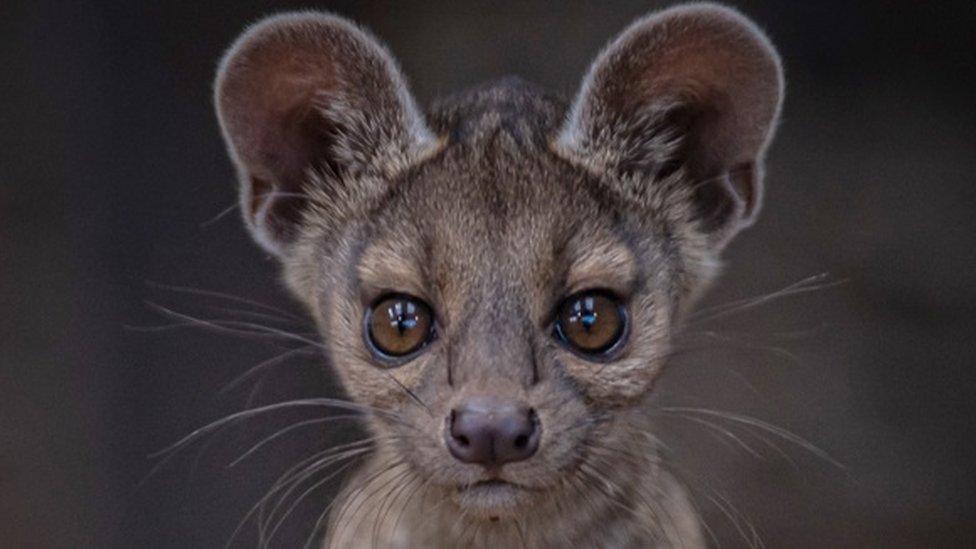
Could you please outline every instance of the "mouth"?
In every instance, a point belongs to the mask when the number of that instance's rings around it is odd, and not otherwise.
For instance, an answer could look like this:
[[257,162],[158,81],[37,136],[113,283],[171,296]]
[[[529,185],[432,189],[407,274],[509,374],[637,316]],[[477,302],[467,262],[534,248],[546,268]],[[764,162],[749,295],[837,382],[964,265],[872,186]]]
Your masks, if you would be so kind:
[[532,495],[531,490],[527,487],[500,479],[489,479],[458,487],[455,500],[459,506],[471,513],[482,516],[490,520],[494,520],[514,514]]

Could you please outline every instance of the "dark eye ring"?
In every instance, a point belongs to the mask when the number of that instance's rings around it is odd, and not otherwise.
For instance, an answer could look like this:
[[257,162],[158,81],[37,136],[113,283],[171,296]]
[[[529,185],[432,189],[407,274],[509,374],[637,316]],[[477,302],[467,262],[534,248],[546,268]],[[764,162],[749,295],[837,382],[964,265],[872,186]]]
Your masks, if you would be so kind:
[[611,292],[604,290],[586,290],[575,294],[563,300],[558,307],[553,329],[553,337],[579,355],[592,360],[606,360],[622,347],[629,330],[629,319],[625,308],[618,297]]
[[435,338],[435,324],[430,306],[418,298],[406,294],[395,293],[382,295],[364,314],[364,338],[368,348],[378,359],[392,365],[397,365],[407,361],[415,356]]

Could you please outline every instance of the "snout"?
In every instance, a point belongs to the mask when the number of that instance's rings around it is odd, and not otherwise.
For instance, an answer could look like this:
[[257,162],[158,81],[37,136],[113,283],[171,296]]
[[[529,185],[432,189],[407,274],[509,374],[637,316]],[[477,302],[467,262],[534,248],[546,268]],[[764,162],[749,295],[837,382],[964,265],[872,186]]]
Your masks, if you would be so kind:
[[538,450],[542,427],[534,409],[514,401],[492,396],[472,396],[451,411],[446,420],[445,437],[447,447],[454,458],[464,463],[479,464],[488,469],[495,469],[504,464],[528,460]]

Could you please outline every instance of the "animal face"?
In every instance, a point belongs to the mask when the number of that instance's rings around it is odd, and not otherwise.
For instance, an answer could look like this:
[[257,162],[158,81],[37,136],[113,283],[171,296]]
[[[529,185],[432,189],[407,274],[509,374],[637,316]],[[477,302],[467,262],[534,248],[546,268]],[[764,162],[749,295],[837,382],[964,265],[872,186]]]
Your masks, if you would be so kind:
[[[673,253],[662,230],[641,216],[624,215],[584,171],[509,133],[489,118],[477,124],[482,136],[465,145],[452,146],[394,183],[396,188],[359,221],[349,225],[335,243],[319,238],[311,265],[320,265],[311,294],[331,343],[332,359],[354,399],[394,413],[396,420],[377,419],[397,437],[397,451],[427,476],[458,487],[498,479],[541,490],[555,486],[580,457],[584,442],[604,412],[643,395],[660,368],[675,299]],[[503,97],[531,92],[503,85],[488,92]]]
[[575,101],[568,105],[521,81],[508,80],[446,100],[421,115],[388,52],[364,31],[337,17],[311,13],[276,16],[249,29],[227,54],[217,78],[216,99],[222,128],[240,176],[243,217],[261,245],[281,259],[288,285],[317,321],[330,359],[352,399],[367,408],[380,451],[395,454],[425,481],[453,492],[453,502],[475,516],[493,517],[522,512],[560,490],[595,448],[624,444],[668,353],[670,336],[683,312],[713,276],[721,247],[754,218],[761,196],[761,159],[780,108],[782,80],[777,57],[764,37],[743,17],[723,7],[675,8],[638,21],[608,46],[591,68]]

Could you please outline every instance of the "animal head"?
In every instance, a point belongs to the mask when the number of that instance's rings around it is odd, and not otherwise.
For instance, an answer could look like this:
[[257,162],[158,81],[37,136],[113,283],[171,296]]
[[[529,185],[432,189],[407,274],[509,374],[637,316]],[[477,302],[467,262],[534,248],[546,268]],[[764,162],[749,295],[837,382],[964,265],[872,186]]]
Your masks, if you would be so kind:
[[305,304],[319,326],[330,361],[352,399],[371,409],[370,428],[386,436],[379,439],[431,484],[458,490],[457,504],[491,516],[520,510],[540,494],[553,490],[587,458],[587,448],[622,438],[621,418],[634,416],[660,374],[677,322],[715,274],[724,245],[754,220],[762,198],[763,154],[771,138],[781,105],[783,78],[777,54],[762,33],[738,12],[709,4],[672,8],[636,21],[599,54],[569,105],[521,81],[509,80],[443,101],[424,113],[418,107],[389,51],[370,34],[340,17],[310,12],[274,16],[248,29],[229,50],[220,67],[215,89],[218,118],[240,181],[240,203],[246,225],[263,248],[280,259],[290,291]]

